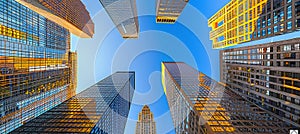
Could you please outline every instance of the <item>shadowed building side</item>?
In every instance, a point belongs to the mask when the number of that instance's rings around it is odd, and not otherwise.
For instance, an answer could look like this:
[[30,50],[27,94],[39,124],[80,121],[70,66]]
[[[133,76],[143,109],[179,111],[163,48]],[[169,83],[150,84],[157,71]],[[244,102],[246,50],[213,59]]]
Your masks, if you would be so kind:
[[100,2],[110,17],[123,38],[138,38],[139,30],[139,25],[137,13],[136,2],[135,0],[100,0]]
[[189,0],[157,0],[156,3],[156,22],[159,23],[163,23],[174,24],[178,18],[185,7]]
[[16,0],[16,1],[41,15],[67,29],[72,33],[82,38],[92,38],[94,33],[94,24],[91,19],[89,14],[84,5],[80,0],[29,0],[31,1],[25,0]]

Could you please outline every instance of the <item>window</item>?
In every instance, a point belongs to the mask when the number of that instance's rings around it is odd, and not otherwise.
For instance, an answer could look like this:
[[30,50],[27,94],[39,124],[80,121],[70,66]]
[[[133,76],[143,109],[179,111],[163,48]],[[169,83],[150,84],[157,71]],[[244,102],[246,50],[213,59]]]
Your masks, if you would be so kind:
[[291,45],[284,45],[283,50],[284,51],[291,51]]
[[277,33],[278,31],[278,26],[274,26],[274,33]]
[[272,33],[271,28],[268,28],[268,35],[270,35]]
[[271,24],[271,15],[269,13],[268,18],[268,20],[267,21],[269,27]]
[[293,18],[292,17],[292,9],[291,5],[287,7],[287,19]]
[[288,22],[287,23],[287,29],[291,29],[292,27],[292,22],[290,21]]

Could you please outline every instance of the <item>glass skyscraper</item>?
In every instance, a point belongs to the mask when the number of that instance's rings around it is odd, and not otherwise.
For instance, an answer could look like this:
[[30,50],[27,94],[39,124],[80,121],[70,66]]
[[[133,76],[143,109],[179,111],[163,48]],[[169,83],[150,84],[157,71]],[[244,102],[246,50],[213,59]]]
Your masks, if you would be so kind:
[[229,89],[223,84],[215,81],[204,74],[187,65],[184,63],[164,62],[162,65],[162,81],[164,89],[168,102],[176,133],[180,134],[183,133],[207,133],[211,134],[212,133],[287,133],[290,125],[276,117],[271,115],[266,111],[258,107],[254,104],[246,100],[242,97]]
[[139,32],[139,24],[138,20],[136,4],[136,0],[99,0],[102,5],[111,19],[122,36],[124,38],[138,38]]
[[156,3],[156,22],[159,23],[163,23],[174,24],[178,18],[185,7],[189,0],[157,0]]
[[70,34],[68,30],[42,16],[14,0],[2,0],[0,3],[0,85],[0,133],[8,133],[68,99],[75,94],[76,84],[77,79],[76,78],[76,52],[70,52]]
[[25,124],[21,127],[12,132],[15,133],[20,133],[18,132],[27,133],[89,133],[112,134],[123,134],[127,120],[135,87],[135,72],[117,72],[112,75],[102,80],[68,100],[59,105],[36,118]]

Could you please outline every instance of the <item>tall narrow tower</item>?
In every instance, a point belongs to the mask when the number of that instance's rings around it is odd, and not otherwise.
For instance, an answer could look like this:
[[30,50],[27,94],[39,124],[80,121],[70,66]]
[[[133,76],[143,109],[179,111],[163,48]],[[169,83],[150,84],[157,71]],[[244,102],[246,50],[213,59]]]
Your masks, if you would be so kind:
[[139,114],[138,121],[136,127],[136,134],[156,134],[156,124],[154,120],[153,114],[150,110],[150,108],[146,105],[145,105],[142,110]]

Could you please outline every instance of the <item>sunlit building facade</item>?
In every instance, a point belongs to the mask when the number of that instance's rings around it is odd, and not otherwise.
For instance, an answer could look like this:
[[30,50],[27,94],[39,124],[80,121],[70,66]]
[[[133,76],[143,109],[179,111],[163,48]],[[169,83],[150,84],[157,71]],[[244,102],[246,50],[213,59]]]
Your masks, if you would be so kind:
[[70,98],[74,96],[75,94],[76,96],[77,84],[77,52],[69,52],[68,62],[69,62],[68,64],[70,68],[70,84],[69,89],[71,89],[67,95],[68,95],[67,98]]
[[300,38],[294,39],[264,44],[255,45],[247,47],[243,47],[221,51],[220,53],[221,63],[221,81],[227,84],[230,89],[236,92],[262,108],[269,111],[278,117],[300,128],[300,51]]
[[92,38],[94,33],[94,24],[90,17],[89,13],[86,8],[84,4],[79,0],[16,0],[16,1],[34,11],[52,21],[67,29],[72,33],[82,38]]
[[136,125],[136,133],[134,134],[156,134],[156,123],[155,123],[153,114],[150,109],[149,106],[145,105],[142,109],[143,110],[139,113],[138,117],[138,121]]
[[288,124],[277,118],[271,115],[266,111],[258,107],[252,103],[244,99],[239,95],[229,89],[223,84],[215,81],[204,74],[187,65],[184,63],[164,62],[162,65],[162,81],[165,93],[166,94],[176,134],[189,133],[201,134],[236,133],[287,133],[289,129]]
[[231,1],[210,18],[208,22],[209,27],[211,27],[210,38],[213,42],[213,48],[223,48],[254,40],[262,39],[295,31],[300,27],[300,0],[231,0]]
[[173,1],[167,0],[157,0],[156,3],[156,22],[159,23],[163,23],[174,24],[178,18],[185,7],[189,0],[171,0]]
[[0,133],[8,133],[66,100],[70,97],[74,95],[76,85],[74,76],[76,76],[76,69],[71,66],[76,59],[68,61],[70,44],[70,34],[68,30],[51,21],[13,0],[4,0],[0,2],[0,46]]
[[135,72],[117,72],[112,75],[102,80],[73,97],[45,113],[25,124],[21,127],[12,132],[15,133],[82,133],[88,133],[111,134],[123,134],[126,125],[128,114],[130,109],[131,101],[133,96],[135,85]]
[[100,0],[100,2],[110,17],[123,38],[138,38],[139,32],[139,24],[138,20],[136,4],[136,0]]

